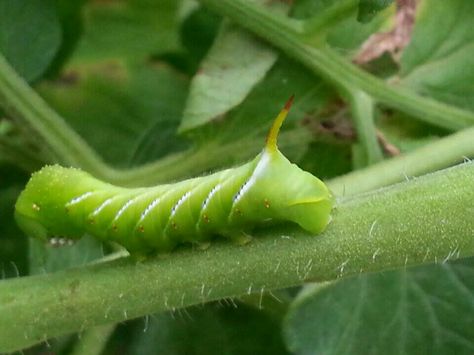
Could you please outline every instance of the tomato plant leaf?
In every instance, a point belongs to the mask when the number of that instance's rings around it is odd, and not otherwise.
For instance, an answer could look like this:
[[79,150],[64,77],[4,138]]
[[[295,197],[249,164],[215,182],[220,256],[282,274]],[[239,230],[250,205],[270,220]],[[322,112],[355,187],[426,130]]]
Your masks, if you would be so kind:
[[459,317],[459,313],[467,315],[474,313],[474,271],[471,260],[446,264],[358,276],[344,280],[325,286],[316,286],[302,294],[293,304],[286,319],[285,332],[287,344],[292,351],[298,354],[312,354],[316,353],[333,354],[417,354],[421,353],[440,354],[453,353],[464,354],[471,353],[474,349],[474,330],[471,316]]
[[[226,20],[221,26],[220,32],[211,48],[201,64],[191,83],[190,91],[180,127],[180,131],[185,131],[207,123],[223,115],[243,101],[253,87],[261,81],[277,59],[278,55],[275,50],[252,34]],[[277,13],[285,12],[289,7],[275,1],[267,10]]]
[[180,127],[182,132],[204,124],[222,115],[243,101],[249,92],[265,75],[277,59],[277,53],[267,45],[242,29],[226,21],[205,59],[201,63],[201,65],[191,83],[190,91]]
[[153,315],[146,319],[141,319],[137,325],[133,340],[130,346],[129,353],[152,354],[160,353],[173,355],[196,354],[207,354],[218,342],[219,346],[219,353],[231,355],[258,354],[287,354],[281,337],[279,323],[264,313],[244,305],[235,300],[225,300],[219,303],[211,304],[201,308],[195,307],[175,314],[165,313]]
[[61,43],[61,30],[59,21],[53,0],[31,0],[27,1],[9,0],[4,0],[0,2],[0,50],[15,69],[28,81],[33,81],[39,78],[43,74],[50,64],[54,57]]
[[179,2],[174,0],[151,1],[147,0],[128,1],[121,0],[117,1],[99,1],[89,2],[84,9],[84,32],[78,44],[75,55],[75,59],[92,61],[104,58],[114,58],[118,57],[133,61],[141,62],[152,54],[156,55],[179,50],[180,46],[178,33],[179,27],[178,10]]

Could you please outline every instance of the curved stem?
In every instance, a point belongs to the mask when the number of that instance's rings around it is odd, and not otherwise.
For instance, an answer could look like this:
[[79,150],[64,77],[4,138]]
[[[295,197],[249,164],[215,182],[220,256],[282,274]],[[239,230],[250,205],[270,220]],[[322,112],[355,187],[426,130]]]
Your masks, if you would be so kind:
[[[241,140],[217,146],[213,144],[168,156],[155,162],[138,167],[125,170],[114,169],[104,162],[94,150],[73,130],[69,127],[63,118],[59,115],[20,77],[16,74],[0,53],[0,105],[14,117],[25,124],[29,131],[41,137],[41,143],[48,146],[48,151],[54,152],[57,162],[65,165],[78,167],[101,179],[124,186],[145,186],[202,173],[202,169],[210,169],[219,167],[229,162],[249,159],[252,155],[257,153],[260,147],[255,147],[253,139],[245,137]],[[301,130],[295,130],[291,132],[284,132],[281,137],[282,146],[296,144],[310,140],[310,134]]]
[[224,16],[228,17],[238,24],[260,36],[306,66],[316,74],[321,76],[335,85],[344,93],[353,89],[359,89],[370,95],[378,102],[412,115],[421,120],[437,126],[453,130],[457,130],[474,124],[474,113],[457,108],[420,95],[407,88],[392,86],[352,64],[328,47],[315,47],[304,43],[304,36],[296,31],[292,21],[283,17],[272,17],[261,7],[245,0],[199,0],[200,2]]
[[441,261],[474,255],[474,220],[471,215],[474,208],[474,163],[468,163],[387,188],[373,193],[340,201],[333,211],[334,221],[321,235],[311,236],[295,228],[282,226],[254,233],[256,237],[245,246],[237,246],[227,242],[215,243],[205,251],[183,249],[174,252],[172,258],[166,255],[140,262],[127,258],[51,274],[4,280],[0,284],[0,351],[11,351],[21,349],[51,337],[78,331],[95,325],[119,322],[158,311],[169,310],[219,299],[298,285],[310,280],[317,281],[330,280],[363,272],[375,271]]
[[0,53],[0,103],[9,114],[31,127],[35,133],[39,134],[43,140],[43,144],[47,144],[51,150],[63,164],[81,167],[87,170],[96,172],[102,175],[108,168],[90,146],[74,131],[65,122],[55,111],[51,109],[43,99],[13,70],[4,57]]

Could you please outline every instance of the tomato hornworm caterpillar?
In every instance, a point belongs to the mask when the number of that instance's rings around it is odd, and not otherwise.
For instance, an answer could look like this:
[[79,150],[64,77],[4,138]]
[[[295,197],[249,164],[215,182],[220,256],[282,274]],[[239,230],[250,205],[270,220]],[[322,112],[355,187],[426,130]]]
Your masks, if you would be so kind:
[[18,224],[28,235],[46,240],[55,245],[65,244],[88,233],[101,239],[119,243],[132,253],[168,252],[181,243],[206,243],[214,236],[219,235],[238,240],[255,225],[269,220],[294,222],[309,232],[316,234],[321,232],[329,222],[333,199],[331,193],[322,181],[290,162],[277,148],[277,135],[292,103],[291,97],[275,120],[268,134],[263,151],[253,160],[241,166],[217,172],[210,175],[190,179],[175,183],[146,188],[123,188],[103,182],[78,169],[61,167],[57,165],[44,167],[33,175],[16,203],[15,217]]

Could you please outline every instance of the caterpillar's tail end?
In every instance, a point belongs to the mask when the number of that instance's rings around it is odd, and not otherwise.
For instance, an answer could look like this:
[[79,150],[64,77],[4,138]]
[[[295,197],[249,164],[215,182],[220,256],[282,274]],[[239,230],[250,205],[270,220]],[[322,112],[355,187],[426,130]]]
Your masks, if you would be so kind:
[[265,150],[272,152],[277,151],[277,140],[280,129],[285,119],[286,118],[294,100],[294,94],[288,100],[285,105],[276,118],[271,127],[266,139]]

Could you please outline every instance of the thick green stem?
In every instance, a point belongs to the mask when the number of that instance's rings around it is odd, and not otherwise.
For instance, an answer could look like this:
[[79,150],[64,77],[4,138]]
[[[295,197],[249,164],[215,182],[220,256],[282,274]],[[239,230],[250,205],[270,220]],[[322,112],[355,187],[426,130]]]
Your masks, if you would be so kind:
[[296,29],[292,20],[282,17],[273,17],[261,7],[246,0],[199,0],[200,2],[224,16],[228,17],[238,24],[260,36],[276,47],[280,49],[306,66],[316,74],[325,78],[341,89],[343,93],[355,89],[362,90],[371,96],[378,102],[399,110],[431,124],[453,130],[463,128],[474,125],[474,113],[456,108],[417,94],[408,88],[392,86],[357,67],[329,48],[325,47],[315,47],[305,43],[304,38]]
[[226,242],[214,243],[207,251],[183,250],[142,262],[136,262],[128,258],[51,274],[0,281],[0,351],[10,351],[24,348],[48,338],[82,330],[96,325],[118,322],[159,311],[169,310],[219,299],[298,285],[310,280],[317,281],[330,280],[359,273],[436,262],[474,255],[474,220],[471,215],[474,208],[474,163],[469,163],[428,175],[369,194],[339,201],[333,213],[333,221],[322,235],[310,236],[293,227],[278,227],[255,233],[253,241],[243,246]]

